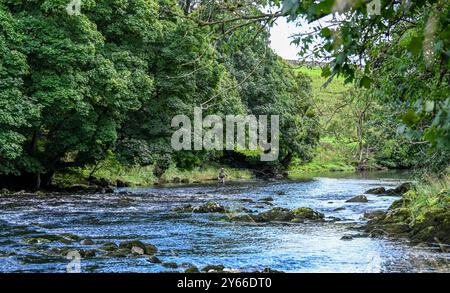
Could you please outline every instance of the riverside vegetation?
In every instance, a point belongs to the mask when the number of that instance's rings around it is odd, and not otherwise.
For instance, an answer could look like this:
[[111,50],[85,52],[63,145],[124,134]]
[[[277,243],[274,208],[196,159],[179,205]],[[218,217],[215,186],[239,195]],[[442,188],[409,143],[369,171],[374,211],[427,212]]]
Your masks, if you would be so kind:
[[[449,2],[444,0],[425,1],[396,5],[395,1],[385,1],[380,16],[370,18],[362,0],[340,8],[344,19],[332,27],[315,27],[312,34],[295,36],[294,40],[305,59],[314,43],[314,57],[329,60],[322,68],[297,67],[288,64],[275,54],[269,46],[269,26],[277,18],[316,20],[335,12],[334,1],[178,1],[172,0],[106,1],[83,1],[80,15],[68,15],[63,0],[16,1],[1,0],[0,7],[0,185],[7,196],[22,190],[34,192],[108,192],[113,187],[198,183],[215,179],[220,168],[225,165],[228,180],[259,178],[268,179],[305,176],[317,171],[362,171],[376,169],[411,169],[417,178],[411,189],[384,214],[379,213],[367,226],[368,231],[407,236],[414,240],[448,244],[449,203],[450,109]],[[174,152],[170,146],[170,121],[176,114],[190,114],[195,106],[202,106],[207,114],[251,114],[280,115],[280,156],[275,162],[260,162],[258,151],[192,151]],[[247,217],[256,222],[263,222],[276,211],[282,219],[296,220],[298,211],[273,208]],[[264,13],[262,7],[268,4],[277,12]]]

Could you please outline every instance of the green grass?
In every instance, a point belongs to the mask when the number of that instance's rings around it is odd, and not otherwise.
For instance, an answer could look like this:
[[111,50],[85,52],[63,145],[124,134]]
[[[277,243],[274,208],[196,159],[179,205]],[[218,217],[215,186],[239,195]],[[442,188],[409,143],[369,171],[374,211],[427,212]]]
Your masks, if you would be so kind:
[[329,171],[333,172],[338,171],[350,172],[355,170],[354,166],[355,164],[356,143],[348,142],[353,140],[348,138],[348,136],[353,135],[353,131],[347,130],[347,138],[345,134],[338,140],[328,128],[330,120],[333,119],[334,123],[341,123],[335,117],[333,113],[342,101],[343,96],[347,94],[352,89],[351,85],[345,85],[343,78],[336,78],[331,81],[325,89],[323,85],[328,79],[321,76],[321,68],[300,67],[295,69],[299,72],[306,74],[312,79],[312,90],[314,106],[320,117],[321,133],[321,138],[314,159],[310,162],[303,165],[299,160],[295,160],[290,167],[290,175],[295,176],[307,173],[325,172]]
[[404,196],[405,206],[409,211],[413,225],[423,222],[426,218],[428,213],[447,211],[450,209],[450,177],[449,176],[440,179],[430,178],[420,183],[416,183],[411,191],[407,192]]
[[[113,164],[104,161],[103,164],[92,176],[98,179],[105,179],[114,185],[118,180],[127,183],[132,186],[150,186],[160,181],[153,174],[153,166],[137,167],[124,167],[117,163]],[[191,170],[180,170],[171,166],[162,177],[162,182],[170,183],[174,181],[179,182],[182,180],[185,182],[193,183],[217,180],[217,176],[219,172],[220,167],[216,166],[211,166],[203,168],[198,167]],[[53,183],[59,186],[64,187],[81,184],[88,184],[88,179],[93,167],[89,167],[72,169],[68,172],[56,174]],[[253,178],[252,173],[248,170],[229,168],[224,167],[227,174],[227,180],[245,180]]]

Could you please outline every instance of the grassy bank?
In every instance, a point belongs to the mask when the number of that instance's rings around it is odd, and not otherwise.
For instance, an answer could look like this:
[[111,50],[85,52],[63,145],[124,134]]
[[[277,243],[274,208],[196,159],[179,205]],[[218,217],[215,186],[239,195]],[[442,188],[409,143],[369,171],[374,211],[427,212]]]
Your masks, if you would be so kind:
[[[180,170],[172,166],[165,172],[160,181],[153,173],[154,166],[137,167],[126,167],[119,165],[107,166],[101,167],[92,174],[94,178],[108,182],[112,185],[116,185],[118,181],[130,186],[150,186],[159,183],[195,183],[216,180],[220,167],[216,166],[210,166],[202,168],[198,167],[191,170]],[[68,187],[73,185],[88,184],[88,179],[94,167],[72,169],[68,172],[56,174],[54,180],[54,184],[61,187]],[[225,168],[228,180],[236,180],[251,179],[253,174],[249,171],[240,169]]]
[[338,139],[333,133],[332,128],[340,125],[342,121],[334,113],[336,108],[342,103],[342,99],[351,89],[351,85],[345,85],[343,78],[336,78],[331,81],[326,88],[322,88],[327,79],[321,76],[321,68],[316,68],[300,67],[295,69],[309,76],[312,81],[311,85],[315,110],[320,114],[320,120],[322,135],[314,159],[308,163],[304,164],[296,159],[290,167],[290,175],[294,177],[303,176],[309,173],[342,171],[347,172],[355,171],[355,157],[357,146],[356,142],[350,137],[344,135]]
[[424,242],[450,245],[450,177],[448,176],[440,179],[428,179],[414,185],[412,189],[404,194],[401,199],[393,203],[386,214],[379,217],[369,222],[365,230],[374,234],[386,234],[392,236],[406,237],[417,243]]

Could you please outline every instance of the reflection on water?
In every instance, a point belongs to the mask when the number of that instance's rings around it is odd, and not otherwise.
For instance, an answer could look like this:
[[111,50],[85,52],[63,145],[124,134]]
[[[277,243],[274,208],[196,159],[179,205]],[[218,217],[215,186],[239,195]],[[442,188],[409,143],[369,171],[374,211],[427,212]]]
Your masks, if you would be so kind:
[[[379,272],[450,271],[448,264],[450,255],[430,248],[409,246],[405,241],[359,237],[349,241],[340,240],[343,235],[358,234],[352,227],[364,223],[362,216],[366,210],[387,209],[396,197],[368,195],[369,203],[345,203],[346,200],[373,187],[382,186],[391,188],[397,185],[405,175],[397,176],[387,173],[369,173],[361,175],[337,178],[323,177],[298,182],[290,181],[273,183],[247,182],[218,187],[214,185],[185,187],[122,189],[113,194],[60,196],[10,196],[0,198],[0,272],[22,271],[51,272],[64,272],[69,261],[64,256],[50,253],[53,249],[95,249],[104,242],[119,242],[128,239],[138,239],[156,245],[159,249],[157,256],[165,262],[190,263],[200,267],[211,264],[222,264],[226,267],[250,271],[259,270],[266,267],[291,272]],[[257,201],[268,196],[273,197],[273,206],[293,208],[298,207],[310,207],[325,214],[328,219],[338,218],[339,220],[320,223],[286,224],[262,224],[236,223],[218,220],[219,214],[180,214],[169,211],[174,207],[184,204],[197,204],[214,201],[233,208],[245,207],[259,212],[271,207]],[[152,264],[144,257],[105,257],[99,249],[96,257],[81,259],[82,272],[158,272],[172,270],[157,264]],[[45,234],[60,235],[66,233],[92,238],[95,245],[86,246],[77,241],[65,244],[60,242],[26,243],[27,238]]]

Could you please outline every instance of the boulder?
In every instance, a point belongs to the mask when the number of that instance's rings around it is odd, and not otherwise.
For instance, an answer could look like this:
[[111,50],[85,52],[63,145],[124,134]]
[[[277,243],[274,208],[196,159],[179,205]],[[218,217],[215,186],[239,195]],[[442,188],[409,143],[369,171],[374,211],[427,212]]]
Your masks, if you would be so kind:
[[193,213],[222,213],[226,212],[226,208],[221,205],[217,203],[213,202],[208,202],[208,203],[198,206],[194,207],[192,210]]
[[359,195],[357,196],[356,196],[346,201],[346,202],[351,203],[367,203],[368,201],[367,197],[364,195]]
[[99,248],[106,251],[115,251],[119,249],[118,245],[112,242],[106,242],[108,243],[105,243]]
[[383,187],[375,187],[377,188],[373,188],[366,191],[365,194],[372,194],[377,195],[384,194],[386,193],[386,189]]
[[206,265],[202,270],[202,272],[210,273],[214,273],[223,272],[223,271],[225,267],[222,265]]
[[286,208],[276,207],[269,210],[253,215],[248,214],[231,217],[231,220],[235,221],[248,222],[264,223],[265,222],[302,222],[306,220],[323,221],[324,219],[324,214],[321,213],[308,208],[303,207],[291,210]]
[[165,262],[167,263],[162,263],[162,266],[166,268],[170,268],[174,269],[179,267],[178,266],[175,262]]
[[91,258],[96,256],[96,250],[79,250],[79,253],[82,258]]
[[155,254],[157,251],[157,247],[151,244],[144,243],[138,240],[133,240],[135,241],[124,241],[119,244],[119,248],[130,251],[132,251],[133,247],[141,248],[143,250],[144,254],[151,255]]
[[386,190],[386,195],[401,195],[405,193],[411,189],[412,185],[412,183],[410,182],[405,182],[395,188]]
[[213,202],[209,202],[202,205],[196,206],[194,206],[189,204],[182,206],[173,208],[172,211],[176,212],[180,212],[187,213],[185,212],[202,213],[224,213],[228,210],[225,207],[217,203]]
[[303,207],[292,210],[292,212],[294,215],[294,219],[299,220],[323,220],[324,218],[324,214],[313,210],[314,209]]
[[293,213],[288,209],[286,208],[276,207],[266,211],[259,214],[258,213],[259,218],[263,219],[263,222],[268,222],[275,221],[286,222],[290,221],[295,218],[294,217]]
[[366,219],[377,219],[382,218],[387,214],[383,211],[381,210],[375,210],[373,211],[365,211],[363,217]]
[[84,239],[79,243],[82,245],[94,245],[94,241],[92,239],[88,238]]
[[199,269],[195,266],[193,266],[188,268],[183,272],[186,273],[200,273]]

